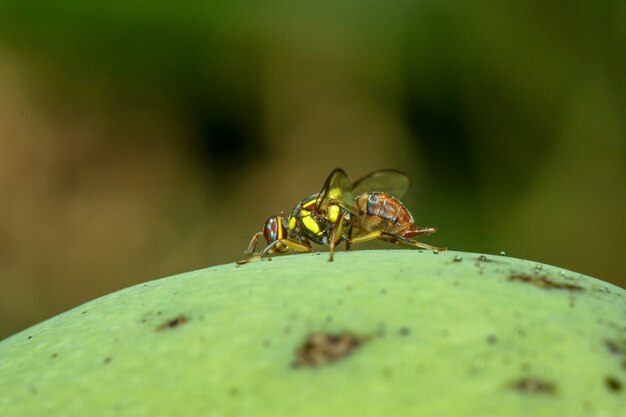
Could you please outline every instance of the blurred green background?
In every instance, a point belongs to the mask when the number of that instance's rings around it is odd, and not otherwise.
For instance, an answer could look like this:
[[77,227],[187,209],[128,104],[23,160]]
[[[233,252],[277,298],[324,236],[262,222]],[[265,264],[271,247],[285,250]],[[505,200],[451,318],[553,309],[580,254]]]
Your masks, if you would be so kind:
[[209,1],[168,2],[0,0],[0,338],[94,297],[153,278],[241,259],[249,239],[269,215],[290,209],[301,199],[318,190],[331,169],[342,166],[354,179],[378,168],[397,168],[410,174],[414,181],[405,202],[421,226],[438,226],[439,232],[423,241],[457,250],[507,254],[561,266],[626,286],[622,258],[626,253],[626,2],[622,1],[412,1],[257,2]]

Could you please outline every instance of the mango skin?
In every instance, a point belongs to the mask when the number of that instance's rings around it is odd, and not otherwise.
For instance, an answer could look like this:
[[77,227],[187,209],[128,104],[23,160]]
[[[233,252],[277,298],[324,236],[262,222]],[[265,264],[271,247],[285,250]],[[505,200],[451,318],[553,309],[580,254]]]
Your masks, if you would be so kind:
[[[52,318],[0,342],[0,417],[64,416],[348,416],[626,416],[626,290],[574,272],[509,257],[449,251],[438,253],[410,250],[337,252],[334,263],[328,263],[326,253],[283,256],[238,267],[228,264],[152,281],[106,295]],[[295,365],[310,334],[348,334],[362,342],[352,350],[319,365]]]

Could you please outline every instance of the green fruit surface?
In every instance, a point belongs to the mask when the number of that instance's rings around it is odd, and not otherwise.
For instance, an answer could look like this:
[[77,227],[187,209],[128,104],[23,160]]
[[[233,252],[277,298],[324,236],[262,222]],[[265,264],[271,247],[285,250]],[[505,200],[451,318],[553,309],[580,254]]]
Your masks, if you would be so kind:
[[[326,253],[285,256],[237,267],[227,264],[149,282],[104,296],[50,319],[0,342],[0,417],[145,416],[355,417],[462,416],[626,416],[626,291],[599,280],[553,267],[508,257],[456,252],[434,252],[407,250],[337,252],[334,263],[328,263]],[[293,366],[303,359],[296,353],[312,333],[333,335],[348,334],[361,342],[353,350],[317,366]]]

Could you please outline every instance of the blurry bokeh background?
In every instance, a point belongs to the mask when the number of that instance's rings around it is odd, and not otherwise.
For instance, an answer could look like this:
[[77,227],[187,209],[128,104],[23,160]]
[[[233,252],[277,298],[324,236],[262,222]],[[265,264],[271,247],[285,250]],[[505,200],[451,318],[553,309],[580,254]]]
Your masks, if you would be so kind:
[[519,2],[479,1],[292,2],[191,1],[185,2],[0,0],[0,338],[97,296],[150,279],[241,259],[249,238],[270,215],[293,207],[300,199],[319,190],[328,172],[342,166],[354,179],[376,169],[390,167],[406,171],[415,180],[405,202],[422,226],[438,226],[439,232],[423,241],[459,250],[506,254],[553,264],[625,286],[626,224],[626,1],[573,2],[562,0]]

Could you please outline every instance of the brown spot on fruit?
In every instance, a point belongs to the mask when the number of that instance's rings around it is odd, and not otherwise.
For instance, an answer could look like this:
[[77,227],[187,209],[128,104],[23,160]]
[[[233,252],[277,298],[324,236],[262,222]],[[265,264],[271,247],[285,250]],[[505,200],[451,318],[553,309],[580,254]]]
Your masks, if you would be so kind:
[[399,334],[402,336],[408,336],[410,333],[410,328],[406,327],[401,327],[399,331]]
[[309,335],[296,351],[296,357],[295,366],[307,366],[316,367],[326,365],[348,356],[357,348],[368,340],[365,338],[356,336],[346,331],[340,334],[335,334],[324,332],[319,332]]
[[617,355],[621,355],[625,353],[626,351],[626,343],[621,343],[617,341],[609,339],[607,339],[606,341],[605,339],[605,344],[608,350],[612,353]]
[[573,291],[580,291],[584,289],[579,286],[567,283],[563,283],[551,281],[548,277],[544,276],[533,276],[521,274],[515,274],[508,277],[509,281],[513,281],[525,283],[537,286],[538,287],[548,289],[559,289]]
[[612,376],[607,376],[605,379],[605,383],[608,389],[613,392],[618,392],[622,390],[622,385],[621,381],[616,378]]
[[161,331],[169,329],[173,329],[181,326],[189,321],[188,317],[184,315],[180,315],[175,318],[167,321],[163,323],[156,328],[156,331]]
[[552,395],[556,394],[557,390],[555,385],[540,378],[536,377],[525,377],[513,382],[510,384],[511,388],[523,393],[530,394],[543,394]]

